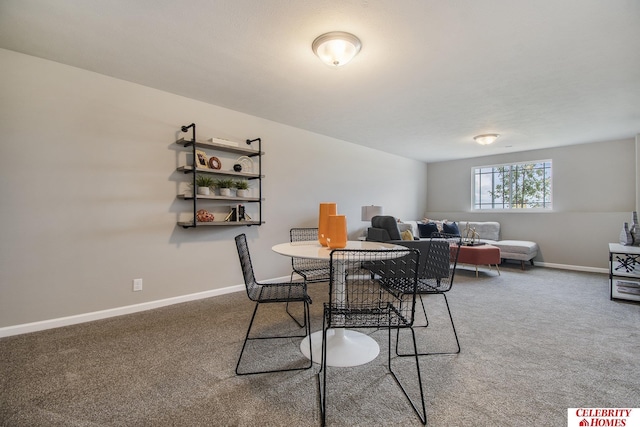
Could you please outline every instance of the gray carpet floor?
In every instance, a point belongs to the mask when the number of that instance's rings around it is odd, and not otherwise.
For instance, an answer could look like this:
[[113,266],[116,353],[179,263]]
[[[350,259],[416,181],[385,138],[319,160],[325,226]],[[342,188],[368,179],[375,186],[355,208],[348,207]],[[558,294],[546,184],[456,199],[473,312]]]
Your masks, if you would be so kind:
[[[319,366],[303,371],[238,377],[233,372],[253,307],[242,292],[115,318],[0,339],[0,426],[312,426],[320,424],[316,375]],[[459,270],[449,299],[463,352],[457,355],[424,356],[421,360],[429,426],[565,426],[568,407],[640,407],[640,304],[610,301],[607,275],[530,267],[523,272],[516,264],[502,266],[502,275],[484,270],[477,279],[472,270]],[[375,361],[356,368],[329,368],[327,424],[338,426],[422,425],[386,369],[387,336],[385,331],[365,331],[379,342],[382,352]],[[424,350],[453,349],[453,337],[442,298],[434,295],[426,299],[431,326],[418,332],[420,345]],[[281,363],[292,366],[302,362],[297,338],[271,345],[254,341],[248,349],[246,368]],[[260,332],[296,330],[281,305],[259,310]],[[322,303],[327,297],[327,283],[311,284],[313,331],[321,328]],[[394,368],[406,374],[405,381],[416,383],[412,358],[394,358]]]

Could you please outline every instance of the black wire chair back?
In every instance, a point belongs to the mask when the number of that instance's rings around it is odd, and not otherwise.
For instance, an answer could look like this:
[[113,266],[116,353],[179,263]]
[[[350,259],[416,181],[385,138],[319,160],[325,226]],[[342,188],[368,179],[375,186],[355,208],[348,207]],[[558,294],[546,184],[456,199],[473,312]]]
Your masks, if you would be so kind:
[[[461,351],[459,340],[446,293],[450,291],[453,285],[461,243],[461,236],[444,233],[432,233],[427,254],[422,256],[419,275],[416,289],[425,319],[425,324],[415,325],[413,327],[429,327],[429,319],[423,297],[424,295],[435,294],[442,295],[445,302],[449,318],[455,339],[456,348],[452,351],[441,351],[419,352],[418,356],[440,354],[457,354]],[[409,293],[403,289],[391,283],[390,292]],[[399,356],[414,356],[414,353],[400,353],[397,345],[396,352]],[[400,342],[399,338],[396,343]]]
[[331,278],[329,283],[330,303],[325,303],[325,311],[327,327],[410,327],[413,321],[415,306],[415,299],[404,300],[384,290],[379,284],[386,282],[402,282],[407,289],[407,294],[414,294],[417,283],[418,252],[408,248],[395,250],[352,250],[340,249],[332,251],[330,260]]
[[[330,277],[329,261],[296,257],[292,257],[292,279],[294,274],[300,275],[306,283],[328,281]],[[290,242],[293,244],[305,244],[305,242],[318,242],[318,228],[292,228],[290,231]]]
[[453,285],[454,276],[461,244],[461,237],[454,235],[443,233],[433,233],[431,237],[429,249],[424,260],[424,264],[419,275],[418,286],[418,293],[440,293],[449,291]]

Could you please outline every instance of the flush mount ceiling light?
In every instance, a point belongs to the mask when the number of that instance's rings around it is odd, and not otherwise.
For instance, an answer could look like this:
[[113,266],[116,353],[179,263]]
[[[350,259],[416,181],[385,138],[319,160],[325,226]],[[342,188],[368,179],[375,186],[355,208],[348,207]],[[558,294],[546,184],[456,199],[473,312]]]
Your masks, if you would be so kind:
[[473,138],[476,142],[482,145],[488,145],[493,143],[500,135],[498,134],[481,134],[483,135],[478,135]]
[[324,63],[332,67],[337,67],[347,64],[360,50],[362,45],[360,40],[354,35],[349,33],[336,31],[323,34],[316,38],[312,44],[312,50]]

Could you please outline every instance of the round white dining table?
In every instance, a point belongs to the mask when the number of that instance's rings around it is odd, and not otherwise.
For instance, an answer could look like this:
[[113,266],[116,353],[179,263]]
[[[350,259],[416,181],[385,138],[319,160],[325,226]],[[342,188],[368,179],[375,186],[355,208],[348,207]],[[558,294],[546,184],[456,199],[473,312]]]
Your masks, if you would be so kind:
[[[335,367],[345,367],[362,365],[375,359],[379,353],[379,346],[374,339],[363,333],[342,328],[327,329],[327,365]],[[302,241],[277,244],[272,247],[273,251],[285,256],[323,260],[329,261],[332,249],[321,246],[318,241]],[[309,347],[309,339],[311,339],[311,351],[313,355],[313,360],[320,363],[322,356],[322,344],[323,330],[312,333],[301,342],[300,348],[305,357],[310,358]],[[365,250],[377,250],[384,249],[388,250],[407,249],[403,246],[379,242],[363,241],[349,241],[344,249]],[[337,285],[344,286],[345,271],[346,267],[343,263],[337,262],[334,266]]]

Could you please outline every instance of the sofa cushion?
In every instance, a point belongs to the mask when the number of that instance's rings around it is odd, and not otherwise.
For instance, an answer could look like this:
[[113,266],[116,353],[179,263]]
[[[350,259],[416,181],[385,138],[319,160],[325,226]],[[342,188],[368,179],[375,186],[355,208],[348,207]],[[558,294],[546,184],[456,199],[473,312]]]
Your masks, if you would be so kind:
[[412,227],[413,228],[411,224],[400,222],[397,223],[398,228],[401,233],[407,231],[412,231]]
[[443,225],[442,232],[456,236],[460,236],[460,231],[456,223],[452,222],[453,223],[443,223]]
[[419,237],[422,238],[430,238],[432,233],[434,232],[438,232],[438,228],[436,224],[434,222],[430,222],[428,223],[418,223]]
[[536,242],[515,240],[503,240],[492,244],[500,248],[502,258],[522,260],[528,261],[536,256],[538,251],[538,246]]
[[491,240],[496,241],[500,240],[500,223],[498,222],[486,221],[488,222],[476,222],[458,221],[458,227],[461,233],[464,234],[464,231],[468,223],[470,228],[475,228],[475,230],[479,235],[480,240]]
[[410,229],[415,239],[416,238],[420,235],[419,234],[418,225],[419,221],[407,220],[403,221],[402,220],[402,224],[410,226]]

